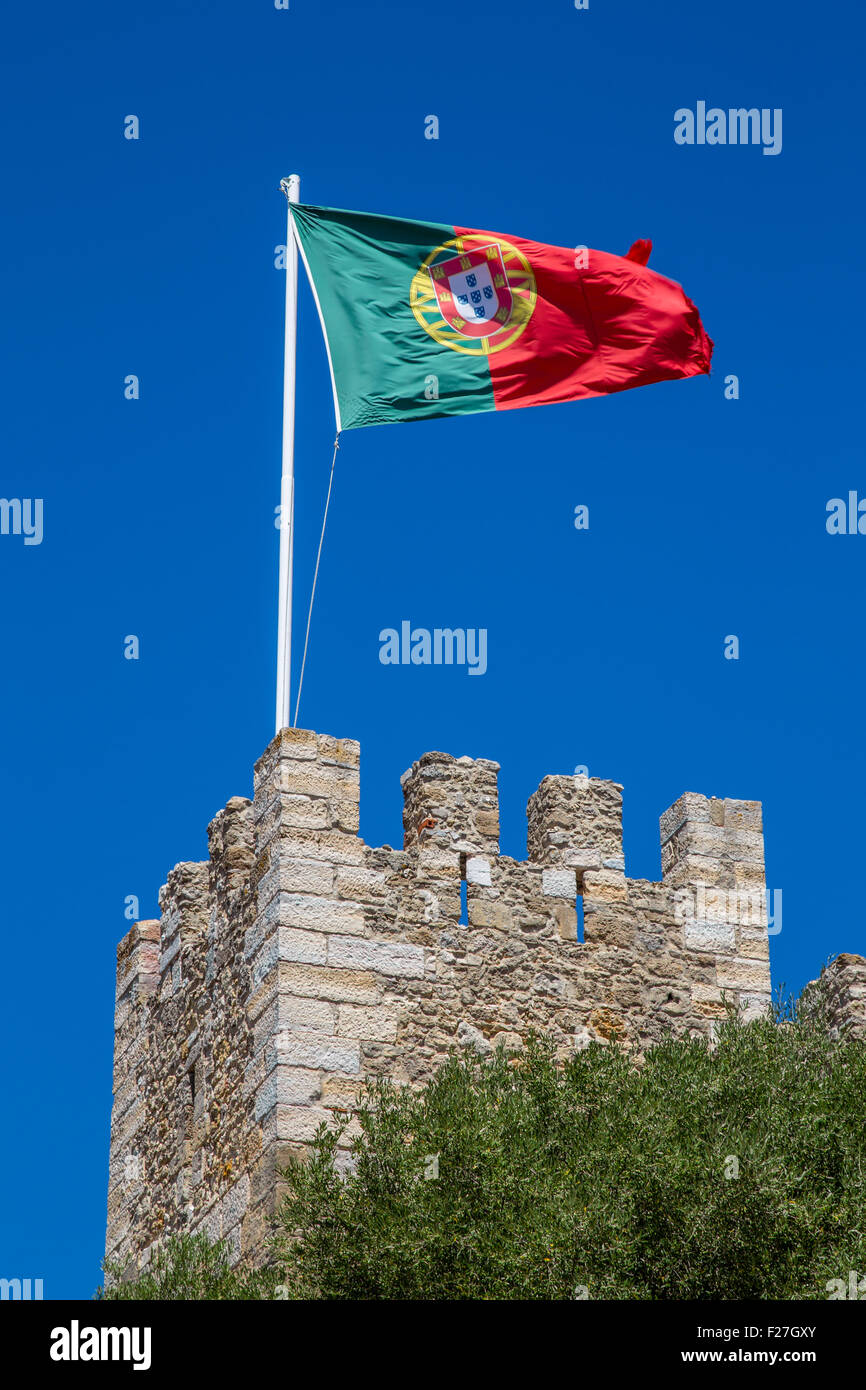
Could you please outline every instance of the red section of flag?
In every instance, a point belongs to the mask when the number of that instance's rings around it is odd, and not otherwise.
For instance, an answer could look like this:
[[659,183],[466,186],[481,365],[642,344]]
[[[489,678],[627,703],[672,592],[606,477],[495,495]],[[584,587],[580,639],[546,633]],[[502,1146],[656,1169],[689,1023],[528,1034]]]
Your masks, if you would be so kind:
[[634,242],[627,253],[625,258],[633,261],[643,266],[647,265],[652,249],[652,244],[651,240],[645,239],[640,239]]
[[[666,380],[709,373],[713,345],[701,322],[699,313],[678,284],[649,269],[639,258],[649,255],[650,243],[636,242],[627,258],[585,248],[559,248],[508,235],[507,241],[527,258],[536,277],[537,301],[527,326],[512,344],[490,354],[488,359],[497,410],[585,398]],[[455,227],[455,234],[500,240],[495,233]]]

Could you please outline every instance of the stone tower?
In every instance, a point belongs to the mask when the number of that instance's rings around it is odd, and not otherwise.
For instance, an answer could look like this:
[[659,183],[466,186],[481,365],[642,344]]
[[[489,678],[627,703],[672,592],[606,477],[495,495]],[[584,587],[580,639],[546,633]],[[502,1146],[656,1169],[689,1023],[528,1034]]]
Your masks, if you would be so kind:
[[[302,730],[282,730],[256,764],[253,801],[234,796],[209,826],[209,861],[176,865],[160,893],[161,920],[136,923],[118,948],[107,1255],[131,1267],[147,1261],[152,1243],[168,1231],[197,1230],[228,1238],[234,1258],[260,1256],[277,1196],[277,1167],[339,1109],[351,1109],[360,1082],[382,1073],[407,1084],[424,1080],[453,1047],[519,1047],[530,1028],[552,1035],[562,1056],[595,1040],[652,1043],[669,1030],[705,1034],[724,1011],[723,996],[751,1011],[770,1002],[761,804],[685,794],[661,818],[662,880],[654,883],[627,877],[622,848],[622,787],[610,781],[570,776],[546,776],[528,804],[528,859],[500,856],[496,762],[427,752],[404,776],[403,849],[368,847],[359,837],[359,744]],[[841,1012],[863,1015],[866,960],[847,956],[837,979]]]

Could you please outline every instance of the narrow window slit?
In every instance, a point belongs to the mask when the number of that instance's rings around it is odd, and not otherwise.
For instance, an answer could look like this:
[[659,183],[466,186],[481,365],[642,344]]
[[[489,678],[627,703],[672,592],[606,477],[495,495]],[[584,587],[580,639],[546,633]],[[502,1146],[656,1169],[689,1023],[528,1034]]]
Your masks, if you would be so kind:
[[179,1088],[182,1108],[182,1121],[184,1137],[188,1142],[192,1137],[195,1100],[195,1064],[187,1070],[185,1075],[186,1079]]

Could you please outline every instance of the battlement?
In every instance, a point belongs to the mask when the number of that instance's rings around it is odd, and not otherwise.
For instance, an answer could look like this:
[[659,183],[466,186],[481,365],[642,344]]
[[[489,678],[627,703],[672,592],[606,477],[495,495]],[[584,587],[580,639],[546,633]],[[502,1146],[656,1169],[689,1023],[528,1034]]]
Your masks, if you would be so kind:
[[[255,766],[253,800],[234,796],[209,826],[209,861],[175,866],[160,894],[161,920],[137,923],[119,945],[107,1255],[127,1261],[146,1260],[152,1243],[166,1231],[197,1228],[229,1239],[235,1257],[258,1257],[278,1195],[277,1168],[339,1109],[350,1109],[363,1080],[381,1074],[407,1084],[425,1080],[454,1046],[519,1048],[531,1028],[551,1035],[563,1057],[595,1040],[649,1044],[667,1032],[708,1033],[728,999],[754,1012],[770,1002],[770,981],[760,803],[683,795],[661,818],[662,879],[653,883],[627,877],[622,845],[622,786],[594,778],[548,775],[528,801],[527,860],[499,855],[498,763],[427,752],[403,775],[403,849],[369,847],[359,838],[360,750],[356,741],[285,728]],[[852,968],[839,985],[848,1003],[861,992],[862,976]],[[583,907],[583,938],[579,940],[577,902]]]

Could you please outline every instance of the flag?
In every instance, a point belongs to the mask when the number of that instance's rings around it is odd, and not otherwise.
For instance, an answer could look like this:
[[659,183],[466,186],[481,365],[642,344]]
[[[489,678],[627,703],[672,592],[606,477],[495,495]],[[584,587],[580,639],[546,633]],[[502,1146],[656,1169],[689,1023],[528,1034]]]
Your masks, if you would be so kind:
[[569,401],[709,372],[713,344],[705,332],[697,310],[677,283],[647,268],[651,242],[637,241],[625,257],[583,247],[563,248],[487,231],[292,203],[297,241],[314,293],[328,351],[338,429]]

